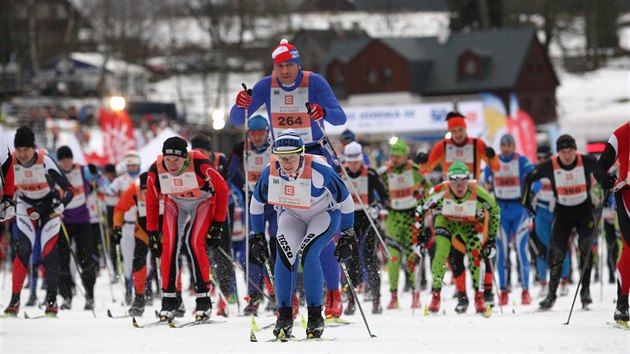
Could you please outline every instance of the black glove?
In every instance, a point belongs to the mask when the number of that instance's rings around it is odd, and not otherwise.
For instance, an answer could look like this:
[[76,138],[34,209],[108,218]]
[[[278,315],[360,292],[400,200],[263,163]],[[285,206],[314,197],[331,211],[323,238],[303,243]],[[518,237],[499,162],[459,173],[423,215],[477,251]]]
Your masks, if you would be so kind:
[[92,174],[94,176],[98,175],[98,170],[97,166],[91,163],[89,164],[88,165],[88,169],[91,175]]
[[428,154],[424,152],[419,152],[417,156],[417,162],[420,164],[425,164],[428,162],[429,156]]
[[120,242],[122,238],[122,228],[117,226],[114,226],[113,228],[112,241],[115,245],[120,243]]
[[609,172],[603,179],[601,183],[602,188],[606,190],[608,190],[612,189],[617,181],[617,177],[615,173]]
[[250,262],[257,264],[263,264],[269,257],[269,251],[266,239],[264,234],[260,232],[252,232],[250,235]]
[[485,155],[486,155],[488,159],[492,159],[497,155],[492,147],[486,147],[485,150]]
[[357,247],[357,243],[354,232],[354,228],[350,228],[343,231],[334,252],[334,256],[337,257],[339,263],[344,262],[352,258],[352,252],[355,247]]
[[493,258],[496,255],[497,251],[495,243],[495,241],[487,241],[485,245],[484,244],[482,252],[484,258],[489,259]]
[[149,231],[148,233],[149,247],[155,257],[160,258],[162,254],[162,244],[161,235],[159,231]]
[[54,206],[46,202],[42,202],[42,203],[36,205],[30,213],[29,216],[32,220],[38,220],[43,217],[48,217],[53,214],[55,213],[54,208]]
[[223,226],[224,223],[214,221],[212,224],[206,236],[206,246],[212,249],[216,249],[220,245],[222,240]]

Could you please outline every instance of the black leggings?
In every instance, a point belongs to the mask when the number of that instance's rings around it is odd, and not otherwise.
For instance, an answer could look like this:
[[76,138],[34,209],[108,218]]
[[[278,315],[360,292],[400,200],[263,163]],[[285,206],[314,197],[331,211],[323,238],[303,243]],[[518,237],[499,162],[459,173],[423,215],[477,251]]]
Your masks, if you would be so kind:
[[[95,297],[93,293],[98,262],[93,257],[96,253],[90,230],[90,224],[87,223],[83,224],[67,224],[65,225],[70,241],[76,242],[76,255],[77,259],[71,261],[76,262],[80,268],[81,272],[81,279],[86,292],[86,296],[90,298]],[[72,277],[70,268],[71,256],[71,250],[63,230],[62,230],[58,241],[59,263],[59,293],[65,298],[72,298],[72,288],[74,284]]]
[[562,264],[567,253],[569,238],[574,227],[578,235],[578,246],[580,251],[579,262],[584,272],[582,283],[583,289],[588,289],[590,285],[590,278],[593,262],[593,255],[591,252],[588,260],[585,257],[591,244],[595,223],[592,206],[587,207],[579,206],[560,211],[557,210],[552,225],[551,253],[550,276],[549,289],[550,293],[555,294],[557,288],[561,277],[562,269]]

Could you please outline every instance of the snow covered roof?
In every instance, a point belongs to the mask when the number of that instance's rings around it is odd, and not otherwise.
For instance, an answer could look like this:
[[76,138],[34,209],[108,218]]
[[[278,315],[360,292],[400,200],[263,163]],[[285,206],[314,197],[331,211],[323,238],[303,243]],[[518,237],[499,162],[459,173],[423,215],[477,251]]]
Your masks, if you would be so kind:
[[[144,74],[148,72],[144,67],[111,57],[107,60],[106,71],[114,73],[122,73],[124,72],[132,74]],[[96,53],[73,52],[69,55],[72,60],[79,61],[98,68],[102,67],[105,58],[104,54]]]

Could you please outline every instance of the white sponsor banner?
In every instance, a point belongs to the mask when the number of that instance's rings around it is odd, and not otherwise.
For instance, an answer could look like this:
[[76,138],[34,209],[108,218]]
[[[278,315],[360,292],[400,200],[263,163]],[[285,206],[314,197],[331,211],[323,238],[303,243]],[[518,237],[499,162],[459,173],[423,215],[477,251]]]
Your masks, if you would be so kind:
[[[408,105],[352,107],[344,108],[347,119],[346,124],[339,126],[334,126],[326,123],[326,133],[333,135],[340,135],[346,128],[357,134],[375,134],[382,133],[393,134],[444,131],[448,130],[445,118],[448,113],[453,110],[453,103],[435,103]],[[458,102],[458,110],[467,117],[467,123],[472,125],[469,129],[469,136],[476,136],[483,132],[484,123],[482,106],[480,101]]]

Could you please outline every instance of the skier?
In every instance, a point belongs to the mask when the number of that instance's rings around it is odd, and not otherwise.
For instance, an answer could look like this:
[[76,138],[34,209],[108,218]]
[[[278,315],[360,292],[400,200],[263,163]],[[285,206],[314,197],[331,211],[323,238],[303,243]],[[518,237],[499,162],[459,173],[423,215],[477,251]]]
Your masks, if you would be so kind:
[[[147,270],[148,238],[146,228],[146,199],[147,179],[148,173],[144,172],[129,187],[123,194],[119,200],[115,208],[113,222],[114,232],[120,237],[122,234],[122,229],[124,222],[124,215],[135,206],[136,210],[135,241],[133,264],[133,281],[135,293],[134,299],[129,310],[129,314],[133,316],[142,316],[146,303],[145,290],[147,283]],[[160,218],[159,225],[161,225],[164,208],[162,199],[160,200],[159,211]]]
[[[551,181],[547,178],[543,178],[533,183],[531,190],[534,196],[531,205],[526,205],[530,210],[530,214],[534,214],[534,231],[531,236],[537,252],[534,252],[537,273],[541,288],[540,287],[539,297],[546,297],[548,290],[548,282],[547,277],[551,248],[551,237],[552,225],[556,201],[552,190]],[[568,281],[570,265],[568,255],[563,262],[561,277],[560,294],[563,295],[563,289],[568,292]],[[551,156],[550,148],[547,146],[540,146],[537,150],[537,159],[538,165],[550,160]]]
[[[187,152],[187,142],[179,137],[171,137],[164,142],[162,153],[150,167],[147,179],[146,205],[147,213],[147,227],[150,248],[162,257],[161,267],[163,296],[160,317],[162,321],[171,321],[177,308],[176,281],[179,270],[178,256],[182,244],[186,246],[193,262],[196,297],[195,320],[206,320],[211,316],[212,307],[209,290],[210,270],[205,246],[216,247],[220,244],[226,218],[229,192],[225,181],[207,158],[197,151]],[[159,230],[159,196],[164,195],[164,217],[161,237]],[[183,233],[185,222],[190,216],[191,226],[186,234]]]
[[[390,202],[386,205],[388,213],[385,223],[386,235],[386,241],[391,257],[388,261],[387,269],[388,269],[391,298],[387,308],[392,309],[398,308],[398,278],[403,258],[405,259],[410,270],[408,275],[410,279],[414,279],[414,268],[417,263],[417,255],[413,252],[412,243],[412,228],[414,221],[414,211],[419,203],[421,204],[425,196],[432,186],[429,181],[421,176],[418,171],[418,166],[408,158],[409,149],[405,141],[399,138],[390,146],[390,161],[384,166],[379,171],[387,189]],[[412,289],[412,308],[418,308],[420,304],[419,290],[414,282],[410,282]]]
[[[61,223],[60,218],[65,206],[72,200],[74,193],[72,186],[52,158],[43,151],[36,149],[34,132],[24,125],[16,131],[14,142],[15,152],[13,156],[14,178],[17,201],[17,218],[16,249],[13,267],[12,297],[8,306],[5,310],[5,315],[16,316],[19,310],[20,302],[20,293],[27,271],[28,264],[36,238],[40,238],[42,255],[46,270],[45,274],[47,285],[45,312],[47,316],[56,316],[58,309],[57,301],[58,273],[59,272],[57,244]],[[61,188],[62,194],[55,190],[55,184]]]
[[[133,256],[135,243],[134,239],[135,221],[135,210],[129,210],[125,216],[125,223],[122,229],[122,238],[113,240],[115,244],[119,244],[120,254],[122,258],[126,292],[125,301],[128,305],[131,304],[133,283],[132,279],[133,267]],[[137,178],[140,173],[140,155],[134,150],[130,150],[124,156],[125,172],[120,175],[109,184],[106,190],[106,196],[110,197],[111,202],[115,201],[117,203],[120,197],[133,181]],[[117,238],[116,234],[112,233],[112,237]],[[117,253],[115,259],[119,259]]]
[[295,290],[299,256],[303,270],[308,316],[308,321],[306,331],[307,337],[320,337],[324,329],[324,320],[321,314],[323,275],[320,260],[321,252],[332,239],[333,235],[341,224],[342,233],[334,253],[340,263],[351,259],[352,249],[357,246],[353,228],[353,202],[345,185],[334,171],[321,157],[305,153],[305,145],[299,134],[291,128],[280,133],[275,140],[270,165],[264,169],[255,187],[250,208],[252,223],[253,241],[250,246],[252,257],[262,264],[269,257],[269,253],[264,233],[264,212],[266,203],[274,205],[278,209],[277,253],[275,265],[275,286],[279,309],[279,316],[273,332],[278,339],[284,336],[290,337],[293,325],[292,308],[292,300]]
[[[263,171],[270,161],[272,150],[272,146],[269,135],[269,125],[267,119],[259,114],[248,119],[247,125],[248,129],[246,142],[239,143],[234,147],[230,156],[228,167],[229,173],[229,180],[242,191],[248,187],[248,197],[251,199],[256,183]],[[263,267],[252,259],[249,266],[250,285],[248,289],[248,295],[250,299],[244,311],[245,315],[257,315],[258,308],[263,296],[256,288],[262,289],[263,283]],[[275,240],[277,229],[277,216],[273,205],[267,204],[264,211],[264,218],[270,238],[271,254],[273,260],[276,252],[275,245]],[[243,161],[244,154],[247,154],[247,176],[245,176]],[[271,297],[270,302],[276,302],[275,298]],[[244,150],[247,143],[247,151]],[[250,238],[249,242],[254,241]]]
[[[433,223],[435,240],[435,252],[431,267],[433,276],[432,291],[432,298],[428,310],[437,314],[440,308],[442,283],[446,267],[446,260],[452,248],[457,248],[462,254],[467,253],[469,260],[469,265],[475,291],[474,301],[476,313],[484,313],[486,306],[480,284],[489,273],[492,277],[491,269],[487,268],[484,259],[492,259],[496,253],[496,235],[498,231],[500,222],[500,209],[492,196],[475,181],[470,181],[470,169],[465,163],[458,161],[450,165],[447,172],[448,180],[434,187],[432,194],[428,197],[425,203],[416,209],[416,220],[424,220],[424,214],[431,209],[435,215]],[[422,232],[422,225],[416,225],[418,242],[418,253],[423,254],[431,235],[426,233]],[[456,312],[461,313],[466,311],[468,304],[466,293],[459,296]],[[480,268],[486,268],[483,272]]]
[[590,194],[592,185],[591,175],[596,166],[596,160],[592,157],[577,152],[577,146],[574,138],[569,135],[561,135],[556,142],[557,156],[553,156],[551,160],[539,165],[526,176],[524,184],[523,197],[523,204],[526,206],[531,204],[529,191],[533,182],[546,177],[551,181],[553,191],[557,201],[552,229],[549,290],[545,299],[539,303],[540,309],[545,310],[552,308],[557,298],[556,292],[561,279],[562,265],[565,258],[571,231],[575,228],[579,236],[580,262],[584,270],[584,274],[580,296],[583,308],[593,302],[590,293],[590,277],[593,255],[586,259],[588,248],[591,244],[595,223],[593,212],[593,205]]
[[[336,126],[345,124],[346,116],[327,81],[319,74],[303,70],[300,65],[300,56],[297,48],[284,39],[272,52],[273,70],[271,75],[265,77],[255,84],[251,90],[243,90],[238,93],[235,104],[230,111],[230,122],[237,127],[245,122],[245,112],[252,114],[264,104],[271,122],[271,136],[274,140],[282,130],[292,128],[299,134],[305,145],[305,153],[323,156],[330,165],[338,169],[340,164],[332,158],[335,154],[323,130],[324,121]],[[343,309],[339,287],[340,273],[333,255],[335,245],[332,241],[322,252],[322,264],[327,287],[325,317],[341,317]]]
[[492,190],[501,211],[501,219],[500,236],[497,240],[497,270],[501,292],[499,296],[499,305],[508,305],[508,293],[506,286],[508,276],[507,272],[508,268],[506,264],[509,260],[509,244],[514,242],[519,262],[520,277],[522,285],[521,301],[522,305],[529,305],[531,301],[529,290],[529,276],[530,270],[527,252],[529,240],[529,226],[530,222],[529,211],[521,205],[522,183],[525,175],[535,168],[525,156],[515,153],[515,138],[509,134],[504,134],[500,140],[501,155],[499,155],[500,171],[494,172],[488,167],[485,168],[486,182],[491,184]]
[[[378,220],[380,208],[379,204],[386,204],[388,200],[387,191],[376,171],[364,164],[364,157],[361,144],[355,142],[351,142],[344,146],[344,158],[347,175],[343,174],[342,178],[353,198],[354,204],[354,228],[357,235],[359,246],[354,252],[349,269],[352,282],[356,288],[362,280],[362,259],[365,264],[368,274],[369,287],[372,291],[373,297],[372,301],[373,305],[372,313],[379,314],[383,311],[380,302],[380,287],[381,283],[380,272],[380,262],[377,255],[378,245],[377,235],[368,219],[370,218]],[[359,300],[354,298],[351,291],[348,295],[348,305],[344,313],[349,316],[355,312],[355,302]],[[364,206],[368,209],[369,215],[364,212],[355,192],[359,195]],[[351,189],[351,183],[355,187]]]
[[[630,161],[630,121],[617,128],[610,137],[602,154],[597,164],[597,168],[594,174],[604,189],[613,189],[617,213],[617,218],[622,238],[622,244],[621,255],[617,264],[617,297],[616,308],[613,316],[614,320],[623,323],[628,327],[629,315],[628,297],[630,290],[630,222],[629,214],[630,206],[630,176],[628,172]],[[619,162],[619,177],[610,171],[615,161]]]
[[[479,180],[481,163],[483,161],[496,173],[499,169],[499,160],[493,148],[489,146],[481,139],[469,137],[467,133],[467,127],[465,118],[460,112],[452,111],[446,115],[447,128],[450,134],[450,138],[441,140],[434,145],[429,155],[422,153],[418,154],[418,162],[421,174],[425,176],[434,169],[437,165],[441,165],[445,180],[447,178],[446,173],[451,164],[457,161],[464,162],[469,168],[471,174],[470,179]],[[465,296],[466,290],[466,275],[464,265],[464,252],[460,252],[457,248],[452,248],[449,258],[457,291],[458,297]],[[484,282],[485,291],[484,296],[486,303],[493,305],[492,282],[491,274]],[[461,298],[462,305],[468,303],[468,298]]]
[[59,260],[59,291],[64,300],[61,306],[61,310],[70,310],[72,305],[72,288],[74,284],[70,267],[71,258],[72,240],[76,245],[76,255],[78,259],[74,259],[75,264],[81,268],[81,278],[85,293],[85,310],[94,310],[94,288],[98,266],[97,259],[93,257],[97,252],[95,244],[91,234],[90,215],[87,203],[87,197],[90,192],[90,182],[97,177],[92,175],[87,166],[83,166],[74,163],[72,150],[67,146],[62,146],[57,149],[57,157],[60,169],[73,187],[74,196],[63,212],[63,222],[65,224],[64,235],[57,243]]

